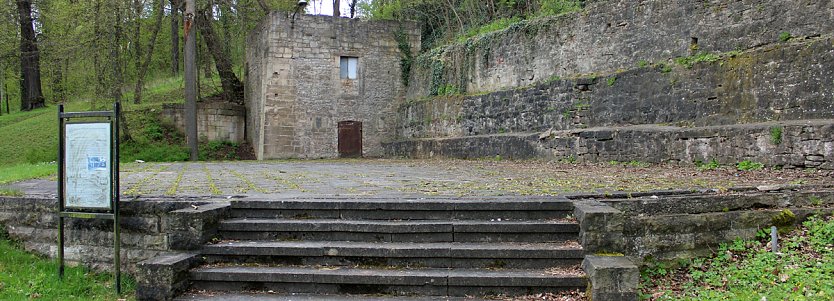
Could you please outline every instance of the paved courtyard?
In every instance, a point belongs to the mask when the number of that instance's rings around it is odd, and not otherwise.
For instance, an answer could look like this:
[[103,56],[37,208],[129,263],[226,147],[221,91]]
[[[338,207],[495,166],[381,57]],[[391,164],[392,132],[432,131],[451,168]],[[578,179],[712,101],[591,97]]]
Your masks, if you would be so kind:
[[832,171],[800,170],[781,170],[739,171],[732,167],[725,167],[714,170],[699,170],[693,166],[652,165],[636,163],[574,164],[554,162],[522,161],[414,160],[367,159],[359,160],[276,161],[172,163],[131,163],[122,165],[121,185],[122,195],[213,196],[256,195],[279,194],[286,197],[335,196],[368,196],[405,195],[422,196],[515,195],[548,195],[584,192],[603,193],[621,191],[642,191],[672,189],[711,189],[724,190],[736,187],[775,184],[832,184]]

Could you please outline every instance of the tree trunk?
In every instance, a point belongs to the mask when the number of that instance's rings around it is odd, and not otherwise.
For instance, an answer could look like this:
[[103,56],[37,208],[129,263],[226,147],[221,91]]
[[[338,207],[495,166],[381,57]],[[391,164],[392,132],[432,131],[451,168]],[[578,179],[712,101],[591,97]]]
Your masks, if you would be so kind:
[[[122,34],[122,21],[120,3],[119,5],[120,0],[114,0],[113,6],[115,11],[114,28],[112,40],[111,59],[113,66],[113,74],[114,80],[111,91],[114,102],[121,102],[122,98],[122,94],[121,90],[123,85],[123,78],[121,54],[120,51]],[[123,141],[128,141],[132,140],[128,126],[123,113],[119,115]]]
[[93,64],[96,77],[95,94],[94,96],[90,98],[90,110],[95,110],[95,104],[97,99],[102,95],[104,95],[105,75],[100,63],[100,54],[101,50],[100,41],[105,40],[100,29],[101,17],[101,0],[96,0],[94,7],[94,28],[93,32],[95,37],[92,42],[93,44]]
[[179,52],[180,54],[179,45],[179,22],[180,0],[170,0],[171,8],[171,69],[172,75],[179,75]]
[[350,12],[350,18],[355,18],[356,9],[357,1],[359,0],[351,0],[349,4]]
[[21,34],[20,56],[22,80],[21,83],[21,110],[26,111],[45,106],[45,102],[42,92],[39,58],[39,54],[31,11],[31,0],[18,0],[17,5]]
[[341,16],[340,5],[341,0],[333,0],[333,16],[335,17],[339,17]]
[[162,19],[164,12],[164,0],[156,0],[156,13],[154,26],[152,29],[152,33],[151,37],[145,58],[138,70],[138,74],[134,96],[134,103],[138,105],[141,101],[141,98],[144,80],[150,63],[151,61],[157,37],[161,27]]
[[[141,41],[141,16],[143,8],[142,0],[133,0],[133,9],[132,11],[134,19],[133,37],[134,51],[133,56],[134,68],[137,73],[137,78],[141,65],[142,48]],[[141,100],[141,95],[134,94],[134,103],[139,104]]]
[[205,11],[200,11],[197,15],[197,22],[206,47],[214,59],[215,65],[220,77],[223,90],[223,98],[228,101],[238,103],[242,103],[243,95],[243,85],[233,71],[232,65],[227,54],[223,53],[222,49],[219,45],[216,35],[212,27],[210,19]]

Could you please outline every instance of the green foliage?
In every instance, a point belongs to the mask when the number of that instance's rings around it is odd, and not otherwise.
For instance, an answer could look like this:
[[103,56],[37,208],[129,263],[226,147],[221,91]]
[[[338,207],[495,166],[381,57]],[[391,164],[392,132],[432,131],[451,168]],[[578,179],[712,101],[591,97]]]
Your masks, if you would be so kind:
[[760,231],[762,241],[751,241],[737,240],[728,244],[722,244],[714,255],[708,258],[697,258],[683,264],[679,268],[671,269],[668,265],[648,260],[646,267],[641,270],[641,295],[645,298],[651,297],[656,300],[831,300],[834,296],[834,249],[832,245],[834,238],[834,219],[830,218],[812,217],[803,223],[803,227],[782,238],[783,245],[780,251],[783,255],[774,254],[767,246],[769,236],[766,231]]
[[719,54],[700,52],[692,56],[682,57],[675,58],[675,62],[684,67],[688,69],[692,68],[694,64],[704,62],[712,63],[717,61],[721,58]]
[[751,171],[760,170],[764,168],[763,164],[758,162],[747,160],[737,163],[737,169],[741,171]]
[[783,32],[779,34],[779,41],[783,42],[787,42],[788,41],[792,38],[792,34],[788,32]]
[[770,140],[772,144],[776,145],[780,145],[782,142],[783,128],[780,126],[772,126],[774,127],[770,127]]
[[660,64],[660,68],[662,73],[670,73],[672,70],[672,66],[667,64]]
[[649,66],[651,64],[648,61],[644,60],[640,60],[637,65],[640,68],[644,68]]
[[512,25],[517,23],[522,20],[518,17],[513,17],[511,18],[504,18],[498,19],[484,25],[472,28],[471,28],[463,34],[457,36],[457,41],[461,43],[472,37],[479,36],[486,33],[502,30],[508,28]]
[[116,295],[113,285],[113,277],[108,273],[96,273],[86,268],[66,266],[63,279],[59,279],[57,273],[58,265],[57,261],[40,257],[26,252],[2,236],[7,236],[0,233],[0,296],[0,300],[116,300],[133,296],[135,289],[135,283],[131,278],[123,276],[122,295]]
[[809,201],[811,205],[815,206],[819,206],[822,204],[822,200],[820,197],[816,196],[809,196]]
[[559,160],[560,163],[569,164],[573,164],[577,163],[577,159],[576,156],[572,155],[568,156]]
[[547,16],[548,15],[560,15],[578,11],[582,9],[581,1],[575,0],[540,0],[540,6],[539,15]]
[[437,91],[437,95],[440,96],[449,96],[460,95],[461,93],[459,89],[455,86],[450,84],[445,84],[447,85],[442,85],[438,87]]
[[699,160],[695,162],[696,167],[701,171],[718,169],[720,167],[720,163],[717,160],[713,158],[708,162],[703,162]]
[[235,160],[239,159],[237,152],[240,146],[236,143],[231,142],[227,141],[208,141],[210,142],[200,144],[199,157],[200,160]]
[[614,86],[614,85],[616,82],[617,78],[616,76],[612,76],[607,79],[607,85],[610,86]]
[[414,60],[414,59],[408,39],[408,37],[401,26],[400,29],[395,32],[395,38],[398,44],[398,49],[400,50],[401,58],[400,62],[401,72],[401,81],[404,86],[408,87],[409,85],[410,74]]

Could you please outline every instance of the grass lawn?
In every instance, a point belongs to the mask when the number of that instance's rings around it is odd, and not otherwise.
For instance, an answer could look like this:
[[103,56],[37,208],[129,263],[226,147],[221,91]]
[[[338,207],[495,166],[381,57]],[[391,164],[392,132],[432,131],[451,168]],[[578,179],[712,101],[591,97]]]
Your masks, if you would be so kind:
[[28,179],[45,177],[57,173],[57,164],[53,163],[38,163],[34,164],[28,163],[21,163],[19,164],[0,166],[0,184],[4,184]]
[[769,235],[763,232],[759,235],[761,241],[737,241],[721,246],[713,258],[701,258],[681,263],[683,267],[672,269],[665,265],[654,263],[643,269],[641,283],[642,299],[661,300],[834,300],[834,217],[809,219],[799,228],[780,238],[781,253],[772,253],[766,242]]
[[5,238],[0,238],[0,300],[101,300],[134,299],[135,283],[123,276],[122,294],[118,297],[115,293],[113,278],[111,274],[94,273],[84,267],[67,267],[63,280],[57,276],[57,261],[43,258],[23,251]]

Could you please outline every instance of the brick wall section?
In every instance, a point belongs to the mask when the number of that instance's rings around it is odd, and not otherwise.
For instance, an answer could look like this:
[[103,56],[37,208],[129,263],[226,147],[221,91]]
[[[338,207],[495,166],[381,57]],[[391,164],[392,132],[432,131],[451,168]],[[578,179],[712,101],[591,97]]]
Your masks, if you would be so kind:
[[604,74],[620,69],[629,69],[641,61],[658,62],[691,54],[693,38],[697,38],[697,51],[718,52],[746,49],[776,41],[783,32],[796,36],[812,36],[834,32],[834,0],[797,1],[788,0],[717,1],[655,0],[636,2],[632,0],[590,0],[583,11],[558,17],[551,17],[511,27],[507,30],[488,35],[479,41],[453,45],[437,50],[445,66],[439,73],[429,64],[417,64],[413,73],[413,79],[407,97],[413,99],[429,95],[437,75],[442,74],[441,82],[454,85],[469,93],[492,91],[524,86],[556,76],[567,77],[595,72]]
[[[229,141],[239,143],[245,141],[246,112],[244,107],[236,104],[221,102],[213,102],[205,103],[198,103],[197,119],[198,133],[201,137],[205,137],[210,141]],[[162,117],[168,119],[174,123],[179,130],[185,133],[184,108],[182,104],[167,104],[163,106]]]
[[[395,108],[402,101],[405,90],[400,78],[400,62],[402,57],[394,33],[403,29],[414,54],[419,50],[419,30],[414,23],[382,22],[371,22],[353,19],[305,15],[296,16],[294,23],[281,13],[274,12],[251,34],[247,48],[247,91],[246,98],[249,124],[255,128],[250,136],[258,159],[294,157],[311,158],[337,157],[337,124],[341,121],[351,120],[363,122],[364,155],[377,156],[382,155],[381,140],[394,138],[396,125]],[[358,78],[354,80],[340,79],[340,56],[358,57]]]
[[[134,275],[138,262],[163,254],[178,250],[193,250],[198,248],[208,240],[215,233],[217,224],[227,213],[229,204],[224,202],[214,203],[192,199],[175,199],[159,200],[142,199],[121,202],[121,258],[124,270]],[[0,197],[0,225],[14,239],[20,241],[27,250],[53,258],[57,257],[57,239],[58,235],[57,200],[52,198]],[[113,233],[112,221],[95,220],[65,219],[65,258],[67,262],[82,263],[87,266],[98,269],[111,269],[113,265]]]

